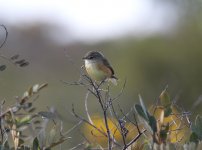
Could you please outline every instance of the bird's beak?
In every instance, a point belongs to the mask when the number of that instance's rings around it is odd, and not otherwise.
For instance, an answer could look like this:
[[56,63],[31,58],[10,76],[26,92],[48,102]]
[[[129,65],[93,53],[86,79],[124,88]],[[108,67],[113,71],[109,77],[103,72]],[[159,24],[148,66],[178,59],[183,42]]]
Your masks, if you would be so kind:
[[81,58],[84,60],[88,58],[86,57]]

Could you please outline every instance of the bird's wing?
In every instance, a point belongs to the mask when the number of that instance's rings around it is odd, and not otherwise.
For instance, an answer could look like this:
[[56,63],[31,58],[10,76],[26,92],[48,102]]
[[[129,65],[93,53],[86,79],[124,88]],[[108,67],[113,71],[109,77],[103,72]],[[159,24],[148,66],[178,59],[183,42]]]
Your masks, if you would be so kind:
[[111,70],[112,74],[113,75],[114,75],[114,71],[110,64],[106,58],[103,59],[103,64],[109,68]]

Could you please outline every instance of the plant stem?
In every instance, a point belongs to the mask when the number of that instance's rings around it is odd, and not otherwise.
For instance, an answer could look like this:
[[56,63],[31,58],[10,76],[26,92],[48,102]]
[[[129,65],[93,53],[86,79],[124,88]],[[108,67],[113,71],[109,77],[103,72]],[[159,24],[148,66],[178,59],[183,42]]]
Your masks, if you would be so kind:
[[96,86],[93,82],[93,86],[96,92],[96,94],[100,104],[103,111],[105,125],[107,133],[108,141],[108,150],[112,150],[112,146],[110,145],[112,145],[111,140],[111,136],[108,124],[107,115],[107,110],[104,106],[102,102],[101,96],[99,90],[99,85],[97,88]]

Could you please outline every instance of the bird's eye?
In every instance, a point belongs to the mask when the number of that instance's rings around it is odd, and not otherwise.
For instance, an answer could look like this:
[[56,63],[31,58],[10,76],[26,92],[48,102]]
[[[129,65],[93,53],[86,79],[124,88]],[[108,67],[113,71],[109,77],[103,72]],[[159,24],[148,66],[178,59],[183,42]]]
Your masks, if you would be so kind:
[[89,59],[93,59],[93,56],[90,56]]

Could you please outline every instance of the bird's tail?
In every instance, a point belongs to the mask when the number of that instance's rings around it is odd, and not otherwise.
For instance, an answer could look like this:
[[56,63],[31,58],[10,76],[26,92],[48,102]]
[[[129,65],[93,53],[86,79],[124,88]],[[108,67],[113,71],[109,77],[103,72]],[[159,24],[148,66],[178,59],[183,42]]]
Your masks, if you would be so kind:
[[113,75],[110,79],[109,77],[109,80],[112,84],[117,85],[118,83],[117,84],[118,78],[114,76]]

